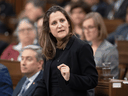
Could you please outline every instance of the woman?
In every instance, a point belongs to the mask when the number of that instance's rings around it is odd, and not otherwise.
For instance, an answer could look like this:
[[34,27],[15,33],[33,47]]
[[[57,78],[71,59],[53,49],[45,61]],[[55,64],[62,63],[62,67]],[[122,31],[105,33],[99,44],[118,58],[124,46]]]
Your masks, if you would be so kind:
[[114,47],[116,46],[114,46],[104,39],[107,37],[107,31],[102,17],[99,13],[95,12],[90,12],[92,13],[87,14],[83,23],[83,27],[84,33],[86,40],[91,42],[91,46],[93,50],[95,62],[96,62],[96,66],[102,67],[102,63],[107,62],[111,62],[111,74],[113,74],[115,78],[118,78],[118,72],[119,74],[118,66],[119,62],[118,61],[118,52],[116,48]]
[[16,46],[16,44],[10,44],[4,51],[1,56],[1,59],[4,59],[11,60],[9,59],[19,61],[21,60],[21,57],[20,52],[22,48],[28,45],[35,44],[37,44],[36,35],[37,34],[36,27],[35,27],[33,22],[32,22],[27,18],[21,18],[23,19],[19,20],[15,33],[17,36],[19,40],[19,42]]
[[44,77],[42,81],[39,85],[40,85],[40,89],[39,87],[35,92],[34,96],[87,96],[87,90],[96,87],[98,80],[98,76],[97,71],[95,67],[95,63],[93,57],[93,53],[91,47],[86,43],[77,38],[73,35],[73,31],[71,20],[68,15],[64,9],[58,6],[52,6],[45,14],[43,24],[43,30],[42,35],[40,39],[40,44],[43,48],[43,53],[46,58],[44,65]]

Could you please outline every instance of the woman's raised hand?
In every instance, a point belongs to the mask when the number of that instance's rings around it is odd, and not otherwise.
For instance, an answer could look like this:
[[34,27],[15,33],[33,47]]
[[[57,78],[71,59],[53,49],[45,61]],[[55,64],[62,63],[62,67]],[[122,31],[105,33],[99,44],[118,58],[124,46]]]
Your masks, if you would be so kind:
[[68,81],[70,77],[70,70],[69,66],[65,65],[66,64],[62,64],[56,67],[60,70],[60,71],[63,77],[66,81]]

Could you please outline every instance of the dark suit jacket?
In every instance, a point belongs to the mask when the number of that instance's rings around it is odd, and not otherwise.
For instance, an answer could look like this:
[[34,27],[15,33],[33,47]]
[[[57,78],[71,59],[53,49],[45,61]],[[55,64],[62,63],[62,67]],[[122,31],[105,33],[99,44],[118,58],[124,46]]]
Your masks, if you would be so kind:
[[0,65],[0,96],[12,96],[13,91],[13,87],[11,78],[9,73],[7,67],[1,64]]
[[[61,93],[54,96],[87,96],[87,90],[92,88],[96,87],[98,80],[98,74],[96,69],[94,60],[93,56],[93,52],[90,45],[79,39],[74,36],[72,36],[63,52],[59,58],[57,59],[55,59],[57,64],[59,65],[63,63],[69,66],[70,70],[70,78],[68,82],[65,81],[61,74],[59,70],[57,72],[58,77],[58,81],[61,91]],[[46,60],[44,67],[44,72],[43,79],[44,80],[40,81],[40,85],[35,92],[34,96],[50,96],[49,93],[49,87],[52,87],[49,85],[50,73],[50,65],[52,64],[52,60],[48,60],[47,62]]]
[[[43,75],[43,71],[41,71],[34,81],[26,91],[23,96],[33,96],[35,90],[38,86],[37,82],[38,84],[38,80],[39,82],[41,78],[42,80]],[[22,86],[24,83],[26,79],[25,75],[19,82],[16,87],[14,91],[12,96],[17,96],[19,93],[22,87]],[[34,82],[35,82],[35,83],[34,84]]]
[[[115,11],[114,18],[116,18],[125,19],[127,6],[128,6],[128,0],[124,0],[119,9],[116,13]],[[108,16],[109,12],[113,9],[113,6],[111,5],[109,6],[108,7],[106,12],[106,16]]]

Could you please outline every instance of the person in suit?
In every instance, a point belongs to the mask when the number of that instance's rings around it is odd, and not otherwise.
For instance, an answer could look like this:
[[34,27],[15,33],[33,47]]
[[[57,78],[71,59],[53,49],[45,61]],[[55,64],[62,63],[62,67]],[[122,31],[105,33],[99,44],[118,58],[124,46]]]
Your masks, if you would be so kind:
[[118,19],[116,18],[121,19],[125,19],[126,11],[128,4],[128,0],[114,0],[115,2],[109,5],[107,8],[105,16],[109,19]]
[[102,17],[99,13],[95,12],[91,12],[87,14],[84,21],[83,22],[83,27],[84,33],[82,34],[84,34],[87,41],[91,42],[90,44],[93,50],[94,59],[96,63],[96,66],[100,67],[104,67],[103,66],[102,64],[106,62],[110,62],[111,64],[110,69],[111,67],[111,74],[112,74],[114,78],[118,79],[119,71],[118,67],[119,61],[118,56],[118,52],[115,46],[114,46],[106,40],[105,40],[107,36],[107,31]]
[[125,19],[125,22],[123,24],[119,25],[115,31],[108,35],[107,39],[111,44],[116,45],[115,40],[116,42],[115,38],[116,40],[116,36],[122,36],[124,40],[128,40],[128,30],[127,32],[128,28],[128,4],[127,7]]
[[8,70],[7,67],[0,63],[0,96],[12,96],[13,90],[13,86],[11,78]]
[[70,18],[67,13],[62,7],[58,6],[53,6],[45,13],[44,17],[43,26],[43,30],[41,34],[40,42],[40,46],[43,47],[43,53],[45,57],[44,70],[43,79],[40,81],[39,86],[35,91],[34,95],[32,96],[88,96],[87,94],[87,90],[96,87],[98,80],[98,74],[96,69],[94,60],[93,56],[93,52],[90,45],[89,44],[82,41],[74,35],[73,30],[72,23]]
[[83,0],[86,2],[91,6],[91,11],[100,13],[104,18],[106,14],[107,13],[105,13],[109,5],[103,0]]
[[[30,45],[26,46],[24,49],[23,47],[22,54],[22,59],[20,63],[21,71],[24,75],[24,76],[18,83],[12,95],[13,96],[33,96],[35,90],[38,86],[38,83],[43,76],[42,66],[43,64],[42,51],[41,47],[40,47],[36,45]],[[28,81],[28,84],[25,85],[26,81]]]

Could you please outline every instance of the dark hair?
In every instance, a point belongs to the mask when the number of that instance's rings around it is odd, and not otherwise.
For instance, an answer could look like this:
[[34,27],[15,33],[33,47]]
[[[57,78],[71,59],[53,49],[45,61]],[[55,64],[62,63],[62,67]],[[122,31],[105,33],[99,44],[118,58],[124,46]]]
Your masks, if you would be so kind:
[[30,3],[34,3],[32,4],[36,7],[41,7],[43,12],[44,10],[45,12],[45,5],[46,1],[44,0],[27,0],[26,3],[26,4]]
[[73,9],[78,8],[82,8],[85,13],[87,13],[91,12],[91,9],[89,5],[83,1],[78,1],[71,4],[70,14],[71,12],[72,14]]
[[73,34],[72,28],[73,30],[72,22],[68,14],[67,13],[62,7],[56,5],[54,6],[53,6],[50,8],[49,9],[45,14],[44,16],[43,25],[43,30],[42,32],[39,41],[40,39],[40,45],[43,49],[42,51],[46,58],[47,59],[53,59],[56,53],[56,47],[57,41],[55,37],[50,33],[49,22],[49,18],[51,13],[59,11],[65,16],[70,26],[69,27],[69,32],[68,36],[64,37],[66,38],[63,38],[62,42],[64,43],[61,45],[65,45],[63,47],[65,46],[66,48],[66,41],[70,40],[69,39]]

